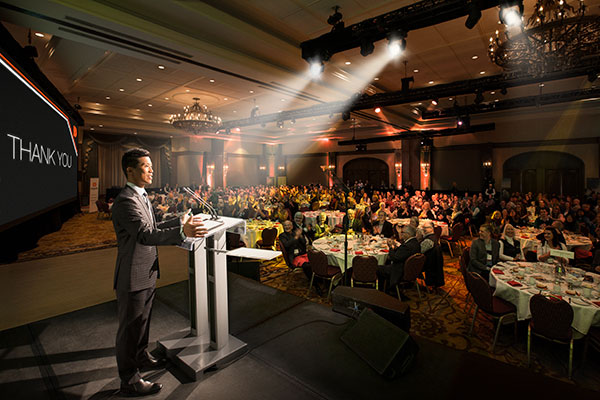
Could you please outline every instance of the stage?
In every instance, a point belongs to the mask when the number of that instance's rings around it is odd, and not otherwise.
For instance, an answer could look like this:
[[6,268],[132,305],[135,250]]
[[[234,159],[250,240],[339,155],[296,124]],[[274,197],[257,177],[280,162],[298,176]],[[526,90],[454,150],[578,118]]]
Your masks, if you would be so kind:
[[[198,398],[221,399],[341,399],[417,395],[423,398],[454,398],[465,395],[482,395],[492,390],[495,396],[531,396],[549,393],[552,397],[595,396],[595,392],[472,353],[454,350],[422,338],[414,337],[421,348],[414,366],[407,375],[390,381],[380,376],[343,344],[339,338],[352,321],[326,307],[232,274],[229,276],[230,332],[248,344],[248,351],[237,360],[224,368],[208,372],[201,381],[190,381],[170,363],[166,370],[150,371],[143,374],[146,378],[164,383],[162,391],[152,399],[193,399]],[[48,319],[0,332],[2,359],[0,374],[0,397],[8,399],[95,399],[118,398],[119,380],[117,376],[114,343],[117,326],[116,302],[112,301]],[[152,318],[151,333],[151,349],[159,339],[187,327],[187,281],[158,289]]]

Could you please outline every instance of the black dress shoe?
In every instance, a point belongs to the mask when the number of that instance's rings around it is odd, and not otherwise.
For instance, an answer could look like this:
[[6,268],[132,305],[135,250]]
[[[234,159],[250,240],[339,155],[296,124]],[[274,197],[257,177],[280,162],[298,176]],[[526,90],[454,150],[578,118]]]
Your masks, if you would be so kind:
[[162,383],[155,383],[141,379],[139,381],[132,384],[125,384],[121,383],[120,392],[121,394],[132,397],[137,397],[155,394],[159,392],[162,387]]
[[139,362],[139,368],[142,369],[152,369],[159,368],[163,367],[166,363],[166,359],[162,358],[156,358],[149,353],[150,352],[145,352],[144,358]]

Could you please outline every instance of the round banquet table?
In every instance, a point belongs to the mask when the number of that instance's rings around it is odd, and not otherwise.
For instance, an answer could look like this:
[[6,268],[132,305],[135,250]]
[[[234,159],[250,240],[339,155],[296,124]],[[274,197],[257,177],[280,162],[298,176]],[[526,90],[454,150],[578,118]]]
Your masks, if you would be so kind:
[[[508,301],[516,306],[518,320],[525,320],[531,318],[529,306],[529,301],[534,294],[554,295],[570,303],[574,312],[572,327],[582,334],[586,334],[591,326],[600,326],[600,275],[584,271],[577,268],[568,268],[568,274],[556,277],[553,264],[524,262],[502,262],[491,268],[489,281],[490,285],[496,287],[494,295]],[[591,293],[588,299],[583,294],[584,287],[591,288]],[[572,291],[567,292],[570,281],[575,283]],[[584,276],[589,277],[593,282],[583,281]],[[517,282],[521,286],[512,286]]]
[[[438,226],[442,228],[442,232],[441,235],[444,236],[449,236],[449,231],[448,224],[444,222],[427,219],[420,219],[420,224],[432,222],[434,226]],[[399,224],[402,226],[407,225],[410,223],[410,218],[394,218],[396,219],[392,219],[388,220],[394,225]]]
[[[515,231],[515,238],[521,242],[521,249],[534,249],[540,246],[541,242],[536,237],[543,232],[543,230],[531,227],[524,228]],[[563,235],[565,238],[567,249],[572,252],[575,247],[580,247],[585,250],[590,250],[593,244],[589,238],[585,236],[563,231]]]
[[307,227],[310,223],[314,228],[317,224],[317,218],[322,212],[326,215],[328,219],[328,224],[332,229],[337,225],[342,225],[343,221],[344,213],[336,210],[337,211],[308,211],[302,212],[305,218],[305,224]]
[[277,236],[283,232],[283,227],[281,223],[275,221],[263,220],[246,220],[246,233],[240,237],[245,242],[246,246],[251,248],[255,247],[258,240],[262,238],[262,231],[267,228],[277,227]]
[[[386,239],[379,236],[371,236],[365,235],[362,240],[354,235],[348,235],[348,268],[351,268],[353,258],[358,255],[366,255],[376,257],[378,265],[384,265],[387,259],[388,253],[388,248]],[[318,239],[313,242],[313,247],[317,250],[323,251],[327,256],[329,264],[334,266],[338,266],[344,273],[344,235],[339,234],[325,237]]]

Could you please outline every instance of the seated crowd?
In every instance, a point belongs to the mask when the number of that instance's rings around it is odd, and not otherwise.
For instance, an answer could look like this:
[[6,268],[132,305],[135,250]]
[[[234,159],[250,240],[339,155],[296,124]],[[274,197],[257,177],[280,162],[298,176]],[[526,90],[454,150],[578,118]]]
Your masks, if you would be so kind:
[[[479,238],[472,242],[469,269],[486,277],[492,265],[502,260],[529,259],[549,260],[551,249],[566,249],[563,232],[587,236],[592,242],[592,251],[575,249],[577,262],[596,266],[600,265],[600,196],[594,192],[582,197],[509,193],[505,190],[498,192],[491,186],[481,193],[460,193],[455,189],[448,192],[434,192],[418,190],[372,189],[357,182],[348,193],[335,186],[330,188],[318,184],[305,186],[258,186],[238,188],[224,188],[196,187],[196,193],[209,201],[219,214],[247,219],[267,219],[283,223],[284,231],[279,238],[294,264],[300,266],[307,262],[306,253],[313,241],[332,232],[342,232],[346,228],[358,233],[384,236],[389,239],[390,254],[389,259],[397,272],[391,274],[392,266],[380,268],[379,274],[393,283],[401,272],[401,266],[406,259],[405,254],[413,254],[424,242],[423,237],[433,226],[431,222],[446,222],[451,230],[459,224],[466,232],[479,233]],[[166,187],[150,195],[158,219],[164,214],[182,212],[188,208],[199,209],[197,202],[182,190]],[[535,254],[525,253],[514,231],[524,227],[534,227],[544,231],[537,237],[542,243]],[[342,226],[330,227],[325,213],[320,214],[314,225],[307,223],[302,211],[334,210],[345,211],[349,210]],[[389,221],[398,218],[413,218],[411,225],[395,226]],[[428,224],[419,223],[425,219]]]

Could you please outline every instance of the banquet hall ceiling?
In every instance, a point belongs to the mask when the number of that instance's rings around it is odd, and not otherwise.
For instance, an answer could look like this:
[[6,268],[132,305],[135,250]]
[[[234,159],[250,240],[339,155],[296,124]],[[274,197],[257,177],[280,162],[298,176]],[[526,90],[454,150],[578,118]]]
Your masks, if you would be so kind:
[[[87,128],[112,133],[137,133],[161,136],[182,136],[168,122],[169,114],[178,113],[196,97],[225,121],[247,118],[256,104],[262,115],[298,109],[348,99],[357,92],[372,94],[399,91],[403,76],[414,76],[413,89],[500,74],[501,70],[490,62],[486,52],[489,38],[498,27],[498,8],[483,11],[481,20],[471,31],[464,26],[465,17],[408,33],[406,51],[399,60],[388,61],[385,41],[376,42],[374,53],[365,58],[355,49],[336,54],[326,64],[321,81],[311,81],[308,76],[308,64],[301,58],[300,43],[331,31],[327,19],[335,5],[340,6],[346,26],[409,5],[415,1],[359,0],[209,0],[205,1],[185,0],[63,0],[59,1],[9,0],[0,3],[0,19],[21,45],[26,45],[28,28],[45,36],[32,38],[39,54],[36,63],[72,104],[78,103]],[[272,143],[321,138],[348,138],[352,136],[352,121],[343,121],[339,111],[333,114],[298,119],[294,125],[285,120],[282,129],[274,123],[242,127],[240,132],[234,129],[231,136],[262,143]],[[435,108],[430,104],[418,103],[383,107],[379,115],[370,109],[354,115],[357,131],[370,134],[388,134],[396,128],[431,128],[445,124],[419,119],[413,107]],[[545,83],[544,93],[587,88],[591,85],[584,76]],[[536,84],[511,89],[507,95],[484,93],[485,101],[540,94]],[[588,0],[588,14],[600,14],[600,0]],[[474,95],[455,96],[461,105],[473,103]],[[437,107],[450,107],[455,99],[442,98]],[[510,118],[510,112],[498,112],[492,118]],[[584,106],[597,110],[598,101],[587,101]],[[532,8],[534,1],[525,1],[525,16]]]

